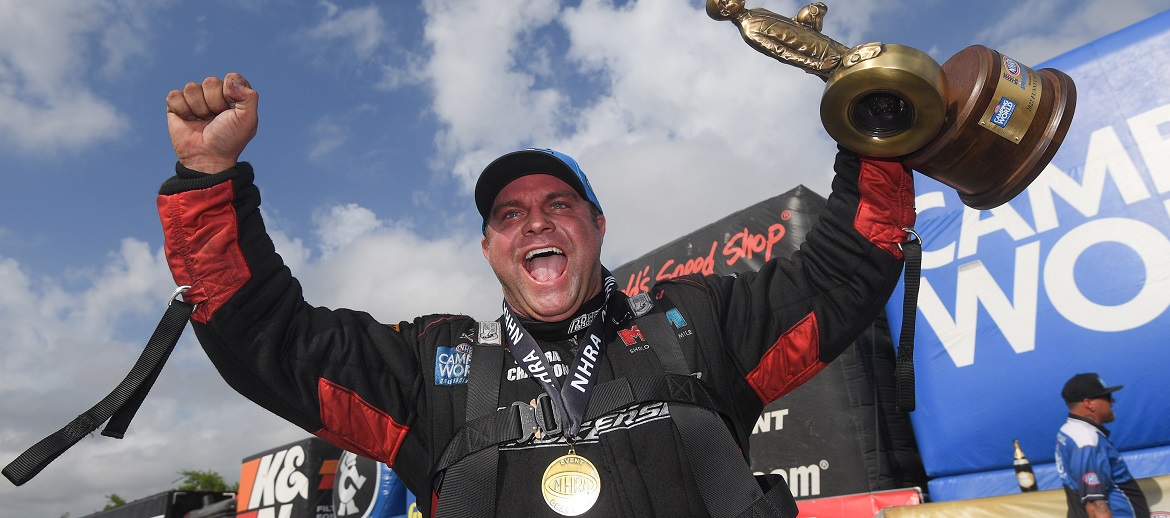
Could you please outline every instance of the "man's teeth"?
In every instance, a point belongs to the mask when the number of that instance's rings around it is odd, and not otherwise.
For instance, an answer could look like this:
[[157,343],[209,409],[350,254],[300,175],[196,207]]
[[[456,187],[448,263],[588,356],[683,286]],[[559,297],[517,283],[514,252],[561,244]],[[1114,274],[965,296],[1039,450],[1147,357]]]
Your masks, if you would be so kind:
[[563,252],[559,248],[553,247],[544,247],[546,248],[536,249],[531,251],[526,254],[525,260],[529,260],[538,255],[550,253],[559,255],[563,255]]

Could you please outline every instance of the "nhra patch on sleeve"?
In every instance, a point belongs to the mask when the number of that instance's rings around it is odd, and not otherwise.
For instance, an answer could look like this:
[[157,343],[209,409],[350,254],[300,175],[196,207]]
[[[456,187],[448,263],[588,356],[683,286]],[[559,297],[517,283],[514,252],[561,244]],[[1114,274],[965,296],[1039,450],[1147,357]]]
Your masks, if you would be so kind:
[[436,351],[435,370],[434,375],[435,385],[448,385],[466,384],[471,360],[472,345],[468,344],[460,344],[453,348],[439,346]]

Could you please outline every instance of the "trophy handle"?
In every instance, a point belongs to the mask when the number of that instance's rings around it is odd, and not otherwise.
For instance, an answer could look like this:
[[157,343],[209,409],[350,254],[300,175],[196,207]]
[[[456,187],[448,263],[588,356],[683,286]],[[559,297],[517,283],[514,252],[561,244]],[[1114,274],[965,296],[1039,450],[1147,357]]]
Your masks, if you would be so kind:
[[843,146],[864,155],[879,157],[903,156],[919,150],[935,139],[945,122],[947,91],[946,75],[937,62],[928,55],[914,48],[892,44],[870,43],[854,48],[845,56],[839,68],[828,78],[820,106],[821,120],[828,134]]

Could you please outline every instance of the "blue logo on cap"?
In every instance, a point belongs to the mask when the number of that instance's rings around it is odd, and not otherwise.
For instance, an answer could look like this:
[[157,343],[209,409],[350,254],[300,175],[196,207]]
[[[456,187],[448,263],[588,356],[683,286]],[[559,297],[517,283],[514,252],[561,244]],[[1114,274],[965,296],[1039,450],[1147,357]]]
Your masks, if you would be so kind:
[[547,153],[557,158],[571,169],[578,180],[584,188],[587,200],[597,208],[599,212],[603,211],[587,177],[580,168],[577,162],[569,156],[554,150],[546,148],[528,148],[529,150]]

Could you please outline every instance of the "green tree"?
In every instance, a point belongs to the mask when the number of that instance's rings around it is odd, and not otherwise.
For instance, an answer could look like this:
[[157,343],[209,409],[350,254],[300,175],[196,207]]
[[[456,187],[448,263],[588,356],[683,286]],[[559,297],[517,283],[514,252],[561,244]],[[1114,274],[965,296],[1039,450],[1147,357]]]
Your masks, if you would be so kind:
[[102,510],[110,510],[125,505],[126,501],[116,493],[112,493],[106,496],[108,502]]
[[177,473],[182,477],[175,482],[182,482],[177,489],[185,491],[229,491],[233,492],[238,490],[238,482],[230,485],[226,484],[222,476],[218,473],[212,470],[183,470]]

